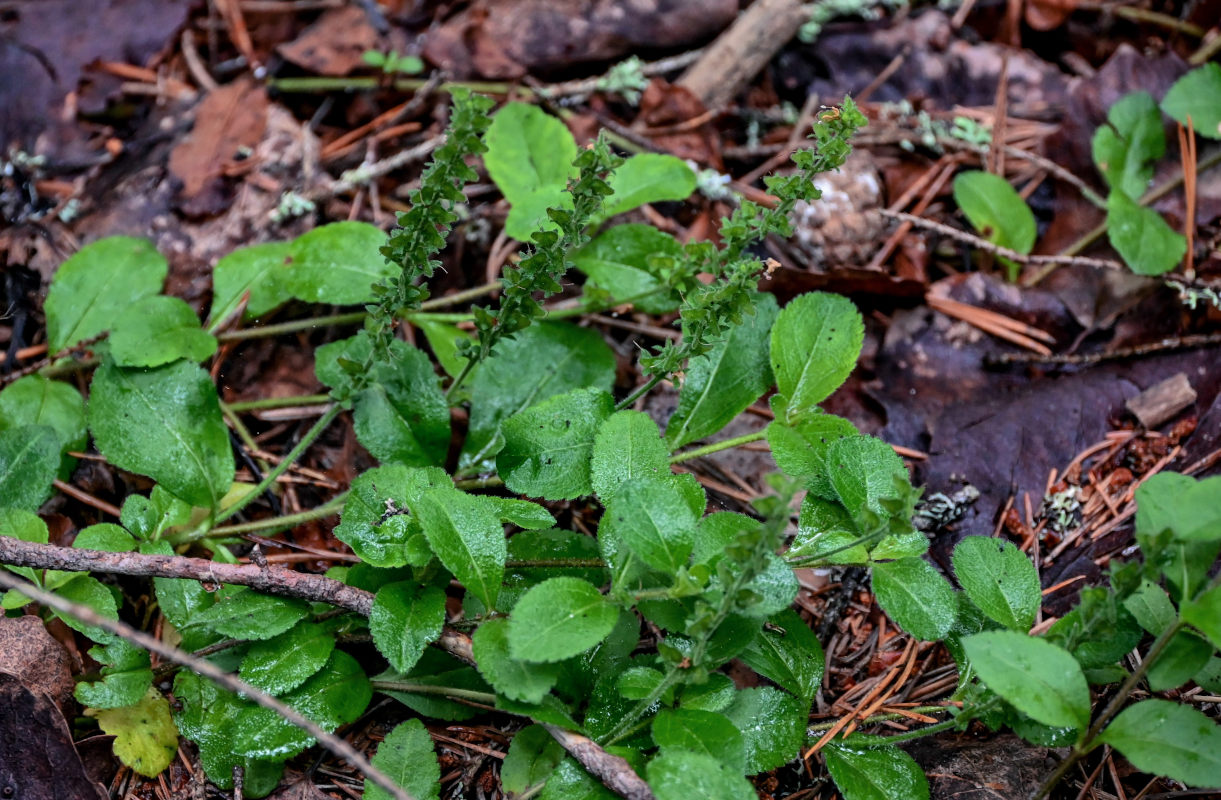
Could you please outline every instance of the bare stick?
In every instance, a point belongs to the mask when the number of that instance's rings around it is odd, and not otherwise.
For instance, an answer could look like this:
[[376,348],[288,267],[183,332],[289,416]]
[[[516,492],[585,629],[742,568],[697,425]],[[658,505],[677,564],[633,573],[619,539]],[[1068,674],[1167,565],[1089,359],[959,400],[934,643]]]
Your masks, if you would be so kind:
[[325,577],[274,566],[224,564],[203,559],[178,556],[167,556],[126,552],[119,553],[63,547],[0,536],[0,562],[8,565],[79,572],[93,571],[137,576],[190,579],[206,583],[241,585],[269,594],[327,603],[368,616],[372,608],[374,594]]
[[599,779],[606,786],[628,800],[654,800],[654,796],[647,784],[635,772],[624,758],[610,754],[589,738],[546,723],[544,726],[554,739],[588,771]]
[[730,103],[741,88],[749,82],[796,33],[809,16],[801,0],[757,0],[742,13],[730,28],[720,35],[714,43],[705,49],[698,61],[688,69],[678,81],[678,85],[691,91],[710,109],[721,108]]
[[92,609],[41,589],[31,583],[0,569],[0,585],[15,590],[45,606],[73,617],[86,624],[100,628],[183,666],[211,680],[228,690],[246,697],[257,704],[273,711],[288,721],[306,731],[337,757],[345,760],[368,778],[399,800],[414,800],[411,796],[372,764],[348,742],[326,731],[294,709],[242,680],[223,671],[215,665],[169,645],[120,621],[103,617]]

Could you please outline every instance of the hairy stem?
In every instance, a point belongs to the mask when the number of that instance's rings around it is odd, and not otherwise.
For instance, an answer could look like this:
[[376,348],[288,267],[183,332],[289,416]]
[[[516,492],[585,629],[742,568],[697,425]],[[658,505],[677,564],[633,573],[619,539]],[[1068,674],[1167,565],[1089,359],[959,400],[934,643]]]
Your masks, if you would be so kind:
[[380,680],[374,679],[369,682],[373,689],[384,692],[391,691],[415,693],[441,696],[478,703],[488,706],[495,707],[496,698],[495,694],[452,687],[418,683],[409,681],[387,680]]
[[646,383],[636,389],[627,397],[615,406],[615,410],[617,411],[629,408],[641,397],[649,392],[663,380],[664,376],[660,374],[655,374]]
[[283,474],[289,469],[343,410],[338,404],[332,404],[305,434],[289,453],[264,477],[262,481],[233,505],[224,511],[214,520],[214,524],[221,522],[234,516],[260,496]]
[[669,464],[676,464],[749,443],[766,439],[766,428],[751,433],[709,444],[695,449],[672,455]]
[[[235,413],[240,413],[258,410],[297,407],[324,404],[330,401],[330,396],[323,394],[315,394],[311,395],[305,395],[263,398],[249,401],[239,401],[222,405],[222,410],[226,409]],[[257,444],[251,448],[257,450]]]
[[[206,533],[208,538],[217,538],[255,532],[288,529],[301,523],[333,516],[339,513],[349,492],[345,491],[321,505],[309,510],[291,514],[248,522],[214,527]],[[171,544],[185,544],[189,539],[178,541],[171,538]]]

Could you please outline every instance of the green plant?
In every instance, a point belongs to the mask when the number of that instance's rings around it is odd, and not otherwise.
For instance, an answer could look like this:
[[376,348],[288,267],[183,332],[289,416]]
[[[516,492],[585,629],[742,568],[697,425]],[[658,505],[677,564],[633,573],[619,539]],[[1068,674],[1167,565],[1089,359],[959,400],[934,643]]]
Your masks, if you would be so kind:
[[[1178,266],[1186,252],[1187,238],[1172,229],[1162,216],[1142,202],[1153,176],[1156,164],[1166,153],[1163,113],[1202,136],[1221,139],[1221,118],[1216,110],[1221,102],[1221,65],[1208,64],[1182,76],[1167,93],[1160,107],[1148,92],[1129,93],[1110,108],[1106,122],[1097,129],[1092,141],[1092,157],[1109,190],[1105,203],[1106,228],[1110,244],[1134,273],[1153,276],[1165,274]],[[979,234],[994,244],[1026,255],[1031,251],[1035,240],[1034,218],[1025,202],[1001,177],[980,172],[966,172],[956,178],[953,191],[956,201]],[[1001,255],[1011,280],[1016,280],[1020,266]]]
[[414,75],[422,73],[425,68],[424,62],[418,56],[410,55],[400,55],[395,49],[385,53],[375,50],[369,50],[362,53],[362,59],[365,64],[380,69],[385,75],[393,77],[399,75]]
[[[166,262],[142,239],[114,238],[88,245],[59,269],[47,299],[48,337],[60,370],[96,365],[86,404],[75,388],[42,375],[28,375],[0,392],[0,562],[34,586],[114,620],[125,605],[115,588],[84,571],[148,574],[168,638],[297,710],[327,733],[358,718],[377,691],[430,718],[465,719],[490,706],[533,722],[514,737],[502,773],[505,789],[550,798],[648,790],[659,799],[700,796],[750,798],[747,776],[785,764],[806,744],[808,709],[821,684],[824,656],[814,633],[790,607],[798,589],[792,567],[831,564],[868,565],[879,605],[913,637],[946,641],[961,663],[963,709],[955,718],[897,738],[851,736],[823,748],[829,772],[847,799],[927,797],[925,776],[896,743],[980,719],[1043,741],[1071,728],[1081,754],[1101,740],[1160,771],[1206,785],[1215,784],[1210,764],[1187,771],[1124,740],[1121,720],[1088,732],[1090,690],[1068,663],[1094,653],[1082,676],[1115,679],[1115,663],[1140,635],[1128,622],[1130,570],[1041,638],[1026,637],[1041,599],[1035,568],[1010,544],[966,539],[953,557],[961,592],[922,558],[929,541],[911,522],[918,495],[894,450],[818,407],[852,372],[863,342],[863,319],[847,299],[823,293],[801,295],[783,308],[755,288],[766,267],[749,249],[769,233],[786,234],[793,203],[817,196],[813,175],[842,165],[862,116],[849,99],[815,125],[816,150],[797,153],[795,174],[768,180],[773,210],[744,202],[721,227],[721,243],[679,243],[642,224],[601,225],[644,202],[684,199],[695,183],[688,167],[663,158],[619,159],[602,140],[580,152],[541,112],[510,104],[489,121],[490,101],[458,92],[448,134],[390,236],[360,222],[333,223],[291,241],[240,249],[216,265],[210,324],[190,324],[179,301],[161,295]],[[184,669],[173,675],[174,708],[157,688],[148,653],[112,631],[54,612],[92,641],[99,669],[76,690],[132,769],[153,776],[173,758],[179,733],[196,743],[208,778],[229,789],[240,766],[247,796],[268,795],[289,759],[314,743],[313,737],[263,704]],[[317,347],[314,368],[331,401],[318,420],[256,485],[238,482],[226,422],[247,441],[250,435],[198,363],[210,357],[230,322],[266,316],[291,299],[365,306],[358,314],[325,319],[364,325],[356,335]],[[321,577],[234,563],[245,532],[280,529],[336,513],[337,501],[300,514],[224,524],[266,492],[339,415],[350,408],[357,440],[381,463],[353,480],[334,534],[358,559]],[[501,304],[462,314],[432,313],[427,287],[474,171],[467,161],[486,150],[485,163],[517,214],[514,231],[532,242],[500,280]],[[1192,623],[1216,644],[1216,589],[1198,590],[1218,544],[1214,481],[1168,486],[1180,499],[1144,492],[1137,533],[1151,562],[1143,577],[1170,581],[1180,604],[1172,636]],[[646,383],[615,403],[615,356],[598,333],[566,322],[537,299],[555,292],[572,264],[588,275],[576,313],[621,305],[680,312],[683,341],[640,356]],[[80,530],[72,548],[48,547],[48,527],[35,513],[84,441],[86,430],[109,463],[155,481],[150,493],[127,495],[118,521]],[[781,471],[750,514],[711,512],[701,484],[671,466],[689,458],[765,438]],[[410,719],[386,737],[372,763],[416,798],[436,797],[440,770],[423,725]],[[772,387],[775,419],[761,432],[682,450],[715,434]],[[629,406],[658,382],[682,374],[677,409],[665,428]],[[1018,684],[1006,652],[1062,666],[1041,692]],[[469,425],[454,474],[447,473],[452,405],[469,404]],[[370,677],[346,645],[367,636],[385,660],[386,670]],[[737,690],[722,669],[736,657],[773,685]],[[1162,682],[1204,674],[1194,637],[1192,665],[1148,671]],[[392,335],[402,319],[422,328],[433,357]],[[594,537],[558,525],[574,498]],[[530,171],[513,168],[513,154],[541,143]],[[803,488],[796,537],[783,547],[793,502]],[[5,610],[29,604],[18,587],[2,597]],[[175,552],[203,547],[213,559],[174,559]],[[1119,630],[1128,646],[1098,661]],[[273,332],[318,326],[316,319],[265,328]],[[1158,637],[1146,664],[1170,648]],[[365,797],[388,796],[370,782]],[[475,337],[452,324],[474,322]]]

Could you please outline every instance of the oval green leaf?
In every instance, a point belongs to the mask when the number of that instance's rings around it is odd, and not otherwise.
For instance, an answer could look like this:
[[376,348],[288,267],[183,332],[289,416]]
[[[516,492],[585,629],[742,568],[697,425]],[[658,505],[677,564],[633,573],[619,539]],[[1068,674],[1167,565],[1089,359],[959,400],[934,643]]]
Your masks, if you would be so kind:
[[591,583],[575,578],[560,577],[549,579],[531,588],[516,604],[509,622],[508,635],[511,656],[520,660],[538,663],[559,661],[582,653],[601,642],[614,628],[619,616],[618,611]]
[[1010,542],[1004,540],[979,536],[971,536],[963,539],[955,548],[952,559],[955,575],[969,598],[989,617],[1009,629],[1024,632],[1028,631],[1033,624],[1042,600],[1041,587],[1037,572],[1029,558]]
[[971,665],[985,684],[1020,711],[1036,721],[1048,726],[1084,729],[1090,721],[1090,694],[1087,682],[1076,660],[1067,651],[1042,639],[1011,631],[990,631],[963,638],[962,643]]

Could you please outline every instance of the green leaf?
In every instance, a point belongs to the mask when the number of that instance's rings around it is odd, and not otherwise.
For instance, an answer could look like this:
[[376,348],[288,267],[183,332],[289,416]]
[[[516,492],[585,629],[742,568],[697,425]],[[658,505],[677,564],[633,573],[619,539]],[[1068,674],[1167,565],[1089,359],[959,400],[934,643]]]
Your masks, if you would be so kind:
[[1221,788],[1221,727],[1203,713],[1189,706],[1158,699],[1150,699],[1135,704],[1122,711],[1099,736],[1099,741],[1109,744],[1119,751],[1140,771],[1169,777],[1196,788]]
[[435,586],[423,587],[411,582],[398,582],[384,586],[377,591],[369,618],[369,628],[376,646],[395,670],[405,673],[411,670],[419,659],[425,647],[440,636],[445,619],[445,593]]
[[1123,601],[1123,605],[1143,628],[1156,636],[1176,621],[1178,615],[1165,589],[1145,579],[1138,589]]
[[495,353],[481,365],[471,384],[472,400],[469,432],[458,467],[466,472],[491,471],[495,468],[494,457],[504,444],[500,429],[502,422],[512,415],[550,398],[579,388],[590,387],[610,392],[615,376],[615,357],[597,331],[561,322],[539,322],[497,346]]
[[929,787],[923,771],[911,756],[895,746],[858,748],[846,743],[829,743],[823,751],[828,771],[845,800],[926,800],[930,797]]
[[696,188],[696,177],[693,171],[683,160],[669,154],[641,153],[628,158],[610,177],[608,181],[613,193],[607,200],[600,214],[595,216],[593,224],[597,226],[607,219],[649,203],[668,201],[681,201],[687,199]]
[[87,527],[79,532],[73,541],[72,548],[96,550],[117,553],[130,551],[136,549],[136,541],[127,531],[118,525],[110,523],[99,523]]
[[672,449],[711,435],[721,430],[774,384],[770,361],[770,332],[779,315],[779,308],[771,294],[755,294],[755,314],[746,316],[738,323],[730,326],[723,338],[707,353],[690,360],[679,395],[678,406],[667,424],[666,437]]
[[675,709],[662,709],[654,719],[652,726],[652,738],[664,754],[669,751],[690,751],[711,757],[739,776],[745,771],[745,742],[741,732],[722,714],[710,711],[685,708]]
[[174,684],[174,695],[181,707],[174,715],[174,720],[182,734],[198,744],[200,761],[208,777],[221,788],[233,789],[233,767],[242,766],[246,771],[245,785],[247,792],[269,793],[275,788],[282,770],[282,761],[247,759],[234,753],[232,727],[239,714],[253,705],[196,674],[183,670],[177,674]]
[[1221,66],[1216,63],[1208,63],[1184,75],[1175,82],[1165,96],[1162,103],[1162,111],[1186,126],[1190,115],[1192,125],[1198,134],[1213,139],[1221,139]]
[[830,471],[826,463],[826,453],[836,440],[860,435],[857,429],[850,421],[836,415],[814,412],[794,425],[787,425],[781,420],[774,420],[766,430],[767,440],[777,466],[788,475],[803,480],[818,497],[835,498],[834,491],[830,483]]
[[508,635],[511,656],[534,664],[558,661],[580,654],[601,642],[613,629],[618,619],[618,611],[592,584],[576,578],[560,577],[547,580],[530,589],[517,603],[509,622]]
[[576,761],[569,757],[565,757],[548,780],[538,800],[617,800],[618,796],[610,791],[598,780],[590,776]]
[[942,639],[950,632],[957,616],[957,603],[954,591],[947,579],[921,558],[909,557],[890,562],[875,563],[873,567],[872,586],[878,605],[904,630],[923,640],[934,641]]
[[[428,320],[414,320],[411,322],[423,332],[437,362],[452,379],[458,376],[466,366],[467,360],[461,356],[460,344],[464,341],[471,341],[472,337],[456,325]],[[477,374],[478,365],[472,369],[469,379],[473,380]]]
[[59,267],[50,285],[44,307],[47,320],[48,350],[53,353],[109,330],[118,316],[139,299],[159,293],[168,271],[168,264],[147,239],[117,236],[102,239],[83,248]]
[[117,467],[151,477],[166,490],[193,505],[215,510],[232,485],[235,469],[229,437],[219,407],[216,388],[207,373],[194,364],[183,361],[150,370],[127,370],[106,361],[97,370],[92,381],[88,411],[89,425],[99,450]]
[[155,539],[168,529],[188,524],[192,513],[192,507],[160,486],[154,486],[148,497],[137,494],[129,494],[122,505],[120,523],[137,538],[148,540]]
[[292,266],[283,274],[284,287],[295,297],[307,302],[340,305],[351,305],[369,302],[375,299],[373,285],[399,274],[399,268],[387,262],[379,250],[387,241],[387,234],[369,223],[354,221],[342,221],[321,226],[299,237],[290,244],[288,254]]
[[759,633],[740,656],[741,660],[757,672],[808,703],[818,691],[824,671],[825,655],[813,631],[795,611],[787,609],[771,617],[771,625]]
[[1090,695],[1087,683],[1076,660],[1065,650],[1042,639],[1011,631],[989,631],[963,638],[962,643],[971,664],[985,685],[1032,719],[1049,726],[1083,729],[1088,725],[1090,714]]
[[774,688],[765,687],[737,691],[734,701],[723,713],[743,735],[746,748],[746,774],[754,774],[779,767],[797,757],[805,740],[805,732],[808,716],[808,706],[800,699]]
[[797,535],[785,556],[794,561],[805,562],[825,561],[834,564],[866,564],[869,560],[869,552],[866,544],[861,542],[863,536],[846,510],[838,503],[815,497],[811,491],[803,500],[800,508]]
[[242,659],[239,672],[241,678],[255,687],[277,696],[297,688],[326,665],[335,647],[335,638],[326,627],[317,623],[301,622],[279,635],[253,644]]
[[1163,274],[1175,268],[1181,261],[1186,251],[1186,241],[1185,237],[1171,229],[1161,215],[1152,209],[1140,205],[1123,193],[1113,192],[1108,196],[1107,209],[1107,227],[1109,241],[1131,270],[1139,275],[1154,276]]
[[648,764],[647,771],[649,785],[658,800],[689,800],[693,798],[706,798],[710,800],[754,800],[757,795],[751,783],[744,778],[739,770],[706,753],[675,749],[665,750]]
[[[1003,177],[983,171],[967,171],[956,176],[953,187],[955,201],[978,233],[989,242],[1025,254],[1031,252],[1036,238],[1036,224],[1033,214],[1025,201]],[[1016,279],[1020,267],[1008,259],[999,257],[1008,268],[1010,280]]]
[[0,433],[0,497],[5,505],[11,508],[34,511],[50,496],[53,482],[60,464],[60,440],[54,429],[47,425],[27,425],[7,429]]
[[624,545],[644,563],[656,569],[674,572],[686,564],[694,545],[698,519],[676,488],[654,479],[642,478],[623,483],[607,505],[599,535],[609,535]]
[[[431,800],[440,796],[440,768],[431,737],[422,722],[417,719],[410,719],[396,726],[384,739],[371,759],[372,764],[408,793],[415,800]],[[392,795],[371,781],[366,779],[363,800],[389,800]]]
[[650,225],[630,223],[615,226],[603,232],[572,254],[573,265],[587,276],[586,289],[594,288],[604,290],[617,302],[631,302],[635,309],[650,314],[668,313],[678,307],[679,301],[674,292],[666,288],[666,269],[662,264],[681,255],[682,247],[673,237]]
[[[74,603],[88,607],[103,617],[113,620],[118,620],[118,605],[115,595],[108,586],[89,575],[77,575],[55,590],[57,594]],[[101,629],[80,621],[73,616],[55,611],[55,615],[70,627],[96,642],[108,644],[116,640],[115,636]]]
[[1196,674],[1206,666],[1213,651],[1212,646],[1197,634],[1188,630],[1182,630],[1175,635],[1149,668],[1146,676],[1151,690],[1158,692],[1176,688],[1193,679]]
[[591,483],[594,491],[605,504],[623,484],[636,480],[648,481],[671,474],[669,467],[669,450],[661,439],[656,423],[648,415],[641,412],[625,410],[613,413],[598,429],[594,442],[591,465]]
[[336,538],[348,545],[362,560],[375,567],[424,566],[433,558],[432,550],[416,516],[405,512],[415,506],[425,491],[438,487],[452,487],[452,481],[443,470],[436,468],[413,468],[400,465],[389,465],[365,471],[353,481],[341,517],[341,523],[333,530]]
[[1206,591],[1193,600],[1183,604],[1182,609],[1183,620],[1192,625],[1206,635],[1214,647],[1221,649],[1221,585]]
[[294,598],[277,597],[257,592],[247,588],[230,586],[222,589],[215,604],[193,616],[191,625],[205,628],[232,638],[260,640],[269,639],[288,630],[309,613],[309,606],[305,601]]
[[712,711],[723,711],[733,704],[738,690],[734,686],[732,679],[720,673],[709,674],[709,681],[702,685],[691,684],[685,687],[682,692],[679,705],[683,708]]
[[449,407],[439,385],[439,380],[428,357],[421,351],[395,339],[391,346],[393,362],[376,366],[373,383],[356,397],[354,407],[354,427],[358,441],[379,461],[418,466],[440,465],[445,459],[451,438]]
[[507,235],[521,241],[529,241],[533,231],[555,227],[545,213],[548,208],[572,208],[571,196],[564,193],[569,177],[576,175],[572,165],[577,155],[577,144],[564,123],[534,105],[522,103],[509,103],[496,114],[485,137],[487,149],[483,159],[488,173],[512,208],[504,226]]
[[101,681],[87,682],[83,681],[76,684],[74,694],[78,702],[90,708],[103,709],[121,708],[139,703],[152,685],[153,677],[148,652],[121,639],[117,639],[107,645],[92,647],[89,652],[90,656],[103,665]]
[[844,382],[855,366],[863,341],[864,330],[862,318],[852,302],[841,296],[813,291],[797,297],[781,311],[771,331],[770,359],[787,422],[794,423],[814,413],[818,403],[825,399]]
[[510,523],[527,530],[543,530],[551,528],[556,524],[556,520],[546,508],[534,502],[511,498],[491,497],[497,506],[500,519],[505,523]]
[[[426,687],[447,687],[487,693],[492,691],[475,669],[436,649],[430,649],[425,651],[415,669],[405,677],[411,684],[419,684]],[[448,720],[465,720],[485,712],[469,705],[463,704],[434,693],[399,691],[391,690],[384,692],[421,715]],[[398,680],[404,677],[392,671],[378,677]]]
[[595,436],[599,426],[613,413],[614,401],[610,394],[599,389],[578,389],[549,399],[516,414],[505,421],[502,427],[505,445],[496,458],[497,469],[510,491],[551,500],[570,499],[593,492],[590,469]]
[[[280,698],[326,731],[333,731],[341,725],[355,721],[364,711],[372,696],[372,689],[364,672],[354,658],[340,650],[335,650],[325,667],[299,687]],[[260,706],[243,708],[229,728],[234,754],[252,758],[289,758],[314,743],[312,736],[281,717],[275,712]]]
[[558,663],[531,664],[510,655],[509,620],[495,617],[482,623],[472,637],[473,651],[477,667],[481,675],[502,695],[512,700],[533,704],[539,704],[557,682],[561,667]]
[[[36,514],[30,511],[13,508],[0,508],[0,535],[24,541],[45,544],[49,542],[49,532],[45,522]],[[4,568],[24,578],[37,586],[43,585],[40,573],[32,568],[4,564]],[[0,609],[6,610],[26,605],[31,601],[14,589],[4,593],[4,602],[0,605]]]
[[1187,542],[1215,541],[1221,538],[1221,475],[1199,480],[1175,473],[1163,472],[1149,478],[1136,491],[1137,510],[1136,525],[1138,537],[1152,537],[1169,530],[1174,538]]
[[547,780],[564,758],[565,752],[560,744],[540,725],[530,725],[516,733],[513,737],[500,771],[502,789],[513,794],[521,794]]
[[101,710],[86,710],[87,715],[96,717],[100,728],[106,733],[115,736],[113,748],[120,761],[139,774],[151,778],[156,776],[168,766],[177,752],[178,742],[178,731],[171,716],[168,701],[155,688],[149,687],[144,697],[136,704],[120,708]]
[[1042,601],[1041,587],[1037,572],[1029,558],[1010,542],[1000,539],[977,536],[963,538],[955,548],[952,559],[955,575],[969,598],[989,617],[1009,629],[1025,632],[1032,626]]
[[236,309],[245,293],[250,292],[243,318],[253,319],[269,312],[291,299],[292,295],[284,283],[291,265],[289,254],[291,245],[285,241],[259,244],[237,249],[220,259],[213,270],[213,298],[209,317],[211,325],[215,325],[228,318]]
[[845,437],[832,441],[824,458],[829,471],[830,484],[834,495],[854,518],[859,518],[866,509],[880,514],[885,511],[882,500],[895,497],[899,492],[898,486],[910,485],[907,469],[890,445],[871,436],[860,435]]
[[1153,175],[1154,163],[1164,155],[1166,144],[1161,115],[1152,96],[1146,92],[1135,92],[1122,98],[1108,110],[1107,122],[1098,128],[1092,140],[1093,160],[1112,190],[1122,192],[1132,199],[1139,199],[1148,187]]
[[[61,453],[84,450],[86,443],[85,403],[79,392],[68,383],[48,379],[36,373],[18,379],[0,391],[0,432],[29,425],[46,425],[52,427],[59,439]],[[65,456],[60,463],[61,477],[66,477],[65,468],[70,471],[75,460]]]
[[216,351],[217,343],[215,337],[203,330],[193,310],[182,299],[157,295],[140,299],[122,312],[114,322],[109,339],[110,353],[116,364],[122,367],[156,367],[181,359],[197,362],[205,360]]
[[443,565],[490,609],[494,608],[503,578],[507,549],[504,532],[496,503],[487,497],[466,494],[451,487],[442,487],[423,493],[415,506],[415,511],[428,542]]

